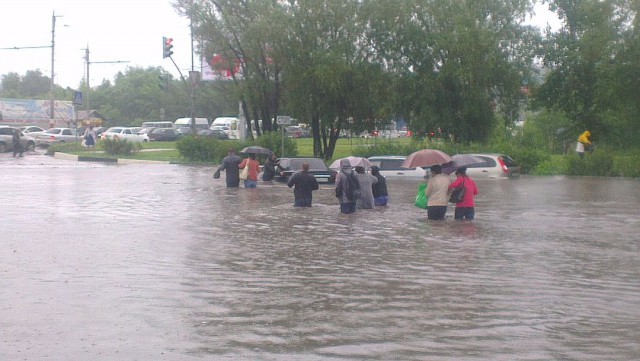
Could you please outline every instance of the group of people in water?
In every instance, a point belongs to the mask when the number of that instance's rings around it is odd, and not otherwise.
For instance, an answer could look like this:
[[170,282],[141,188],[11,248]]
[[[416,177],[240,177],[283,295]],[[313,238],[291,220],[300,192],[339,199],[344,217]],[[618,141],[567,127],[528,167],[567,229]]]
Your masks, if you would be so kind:
[[[341,170],[336,177],[335,189],[342,213],[354,213],[356,209],[371,209],[375,206],[386,206],[388,201],[388,193],[385,178],[380,174],[378,166],[373,166],[370,173],[365,172],[364,167],[358,166],[353,171],[349,160],[343,159],[340,164]],[[225,170],[226,187],[239,187],[241,178],[243,178],[245,188],[256,188],[260,171],[260,164],[255,154],[249,154],[247,158],[243,159],[237,155],[235,149],[230,149],[220,165],[214,174],[215,179],[220,177],[220,172]],[[294,207],[310,207],[312,203],[312,192],[319,189],[319,185],[316,179],[309,171],[310,164],[304,162],[301,169],[290,176],[287,182],[288,187],[294,188]],[[274,154],[270,154],[263,166],[262,181],[271,182],[275,175],[276,159]],[[241,177],[244,171],[245,175]]]
[[[386,178],[380,174],[379,166],[371,166],[368,173],[362,165],[353,167],[348,159],[341,159],[340,164],[340,171],[336,174],[335,185],[335,195],[340,205],[341,212],[345,214],[355,213],[357,209],[372,209],[376,207],[386,207],[389,199]],[[429,219],[438,220],[444,219],[452,192],[457,188],[464,187],[465,191],[460,201],[456,202],[455,219],[473,219],[475,215],[474,197],[479,193],[476,183],[466,175],[466,167],[461,167],[456,172],[456,180],[452,182],[447,175],[442,174],[442,167],[438,165],[430,166],[431,174],[425,192],[428,199],[427,212]],[[214,178],[219,178],[221,170],[226,172],[226,187],[239,187],[243,171],[244,188],[256,188],[260,171],[260,164],[255,154],[249,154],[247,158],[241,159],[233,148],[228,153],[214,174]],[[309,163],[303,163],[301,169],[289,177],[287,184],[289,188],[294,188],[294,207],[312,207],[312,192],[319,189],[319,185],[313,174],[309,173]],[[264,164],[262,180],[268,182],[272,181],[275,175],[276,159],[274,154],[270,154]]]

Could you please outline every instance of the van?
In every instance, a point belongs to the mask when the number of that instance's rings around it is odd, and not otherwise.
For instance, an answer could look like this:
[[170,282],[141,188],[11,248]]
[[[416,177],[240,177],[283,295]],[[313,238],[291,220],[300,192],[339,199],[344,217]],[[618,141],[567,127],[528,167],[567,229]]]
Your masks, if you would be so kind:
[[[191,127],[191,118],[179,118],[173,123],[175,129],[185,127]],[[208,129],[209,127],[208,119],[206,118],[195,118],[195,127],[197,130],[204,129]]]
[[146,121],[148,122],[143,122],[141,125],[142,128],[172,128],[173,126],[173,122],[169,121]]
[[239,119],[235,117],[217,117],[211,124],[210,129],[219,129],[225,131],[228,135],[230,139],[239,139]]

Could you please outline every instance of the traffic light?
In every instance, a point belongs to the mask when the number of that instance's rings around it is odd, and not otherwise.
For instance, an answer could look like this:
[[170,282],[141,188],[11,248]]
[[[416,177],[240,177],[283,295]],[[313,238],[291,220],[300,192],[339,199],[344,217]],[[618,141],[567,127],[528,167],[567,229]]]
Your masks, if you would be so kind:
[[163,37],[163,59],[169,57],[173,54],[173,51],[171,50],[173,47],[172,43],[173,39],[171,38]]

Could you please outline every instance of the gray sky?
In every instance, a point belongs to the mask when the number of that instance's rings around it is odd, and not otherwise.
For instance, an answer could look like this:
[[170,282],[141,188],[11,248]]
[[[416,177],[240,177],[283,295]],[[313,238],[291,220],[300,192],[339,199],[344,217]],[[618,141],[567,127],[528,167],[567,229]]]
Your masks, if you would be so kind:
[[[0,48],[40,46],[50,46],[52,38],[52,18],[54,11],[56,15],[55,30],[55,82],[59,85],[76,89],[84,77],[86,70],[84,58],[87,44],[90,50],[90,86],[97,86],[105,79],[112,80],[118,71],[124,71],[129,67],[161,67],[178,77],[178,72],[170,59],[162,59],[162,36],[174,38],[173,59],[186,77],[191,67],[191,51],[189,21],[176,13],[168,0],[1,0],[0,7],[2,18],[0,25]],[[13,50],[0,50],[0,76],[14,71],[22,75],[29,70],[39,69],[47,76],[51,76],[51,47],[45,48]],[[129,61],[129,63],[111,64],[100,64],[101,61]],[[195,58],[196,71],[199,60]]]
[[[2,18],[0,25],[0,48],[40,46],[50,46],[52,35],[52,14],[56,13],[55,40],[55,83],[61,86],[77,89],[85,74],[84,48],[90,47],[90,86],[98,86],[104,78],[112,81],[117,72],[124,71],[129,67],[161,67],[178,77],[178,73],[171,60],[162,58],[162,36],[174,38],[173,59],[186,77],[192,65],[189,23],[188,19],[179,16],[170,4],[170,0],[0,0],[0,11]],[[23,76],[26,71],[39,69],[47,76],[51,76],[51,48],[0,50],[0,76],[14,71]],[[542,7],[538,7],[538,16],[531,22],[542,27],[548,20],[556,27],[558,22],[549,16]],[[98,63],[110,61],[129,61],[129,63],[112,64]],[[199,59],[195,57],[195,70],[199,70]]]

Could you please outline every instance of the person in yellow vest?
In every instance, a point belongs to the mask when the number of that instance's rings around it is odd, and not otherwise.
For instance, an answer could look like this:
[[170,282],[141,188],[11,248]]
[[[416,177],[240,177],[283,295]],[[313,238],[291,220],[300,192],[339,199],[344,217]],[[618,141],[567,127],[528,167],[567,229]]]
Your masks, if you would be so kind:
[[592,143],[590,139],[591,135],[591,133],[589,130],[585,130],[578,138],[578,143],[577,141],[576,151],[581,159],[584,157],[585,151],[586,150],[590,147]]

